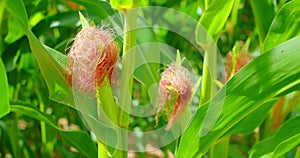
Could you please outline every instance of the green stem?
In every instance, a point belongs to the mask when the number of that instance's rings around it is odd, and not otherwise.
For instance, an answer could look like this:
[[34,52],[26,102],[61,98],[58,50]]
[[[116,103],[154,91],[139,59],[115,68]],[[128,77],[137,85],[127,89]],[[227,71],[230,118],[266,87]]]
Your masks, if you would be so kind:
[[[203,71],[202,78],[203,76],[202,82],[202,86],[200,95],[200,99],[199,106],[210,100],[212,96],[213,96],[217,89],[215,83],[214,85],[214,80],[217,80],[217,65],[216,67],[217,61],[217,55],[216,48],[212,45],[211,47],[207,47],[204,58]],[[219,141],[210,148],[209,153],[209,157],[214,158],[212,157],[227,158],[228,152],[228,148],[229,144],[230,136],[226,136]]]
[[217,73],[216,66],[216,53],[215,47],[211,46],[206,50],[204,58],[203,70],[202,77],[202,86],[200,94],[200,99],[199,106],[200,106],[206,102],[209,101],[213,94],[216,90],[216,86],[213,84],[213,80],[217,79],[216,78],[216,71]]
[[[110,85],[109,81],[107,77],[106,76],[101,85],[97,85],[96,93],[97,99],[97,105],[98,119],[102,118],[101,117],[101,111],[103,110],[106,114],[109,119],[115,123],[115,116],[112,115],[109,109],[111,106],[110,105],[105,98],[109,98],[108,99],[109,102],[113,102],[111,94],[111,91],[109,91],[108,87],[110,87]],[[99,140],[97,141],[98,147],[98,158],[108,158],[108,152],[106,144],[105,144]],[[116,109],[111,109],[114,110]],[[109,108],[108,107],[109,105]]]
[[19,65],[17,68],[16,81],[15,79],[16,85],[14,96],[14,99],[17,100],[18,100],[20,90],[21,86],[21,83],[19,82],[20,78],[20,74],[21,68],[22,63],[23,63],[21,59]]
[[[98,117],[101,121],[102,114],[104,113],[113,124],[118,125],[118,115],[119,107],[115,104],[112,91],[111,88],[110,82],[108,78],[109,77],[105,77],[103,81],[100,85],[97,85],[97,99],[98,113]],[[99,140],[98,141],[98,157],[105,158],[108,156],[108,150],[106,144],[105,144]],[[116,153],[121,153],[123,152],[116,149],[115,152]],[[107,134],[103,131],[102,134],[105,135]],[[118,130],[114,128],[117,132]],[[118,156],[119,157],[123,155]]]
[[[120,107],[125,110],[120,110],[119,117],[119,126],[124,129],[128,129],[130,116],[128,112],[130,111],[131,101],[133,82],[133,73],[135,57],[136,36],[136,32],[135,29],[136,25],[137,13],[135,9],[131,10],[125,10],[123,11],[124,19],[124,37],[122,62],[121,81],[121,90]],[[128,147],[128,137],[127,133],[122,133],[121,137],[121,142],[120,142],[122,149],[126,150]],[[127,151],[123,151],[123,157],[127,157]],[[115,154],[119,154],[121,153],[117,153]]]
[[299,158],[300,156],[300,147],[297,147],[296,150],[295,158]]
[[107,149],[106,145],[104,144],[100,141],[98,141],[98,158],[108,158]]
[[[41,137],[42,143],[44,146],[47,140],[46,139],[46,128],[45,123],[41,121],[40,123],[41,129]],[[43,102],[42,98],[39,91],[37,90],[36,89],[36,93],[39,103],[39,107],[40,111],[44,113],[45,111],[45,106]]]
[[[136,32],[137,31],[133,30],[136,24],[136,12],[134,11],[124,11],[123,14],[124,14],[125,22],[124,34],[123,55],[122,63],[121,82],[121,98],[120,103],[123,109],[127,111],[129,111],[130,110],[133,81],[133,74],[130,74],[133,72],[135,56],[135,48],[134,48],[136,44]],[[129,124],[129,115],[125,113],[127,112],[121,111],[120,116],[120,126],[123,127],[127,127]],[[129,51],[130,49],[130,53],[128,53]]]
[[[209,101],[216,92],[217,91],[217,87],[214,83],[217,79],[217,50],[213,43],[211,43],[205,47],[205,53],[204,60],[202,77],[202,81],[200,95],[200,99],[199,106],[203,105],[204,103]],[[228,148],[229,144],[230,136],[227,136],[221,139],[209,149],[209,157],[212,157],[227,158],[228,152]],[[215,38],[215,41],[217,41],[217,38]]]
[[[50,157],[51,153],[53,149],[48,147],[47,146],[47,137],[46,126],[45,122],[41,121],[40,122],[41,138],[42,146],[41,153],[43,157]],[[44,102],[42,98],[42,96],[39,90],[38,84],[36,84],[37,88],[36,89],[36,94],[39,104],[39,110],[43,113],[45,113],[45,106]]]

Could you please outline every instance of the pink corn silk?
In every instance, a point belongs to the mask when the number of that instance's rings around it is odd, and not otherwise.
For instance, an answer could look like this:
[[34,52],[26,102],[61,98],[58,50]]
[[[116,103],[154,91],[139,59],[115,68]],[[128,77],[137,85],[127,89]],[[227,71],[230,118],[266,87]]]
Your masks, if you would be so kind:
[[111,35],[109,31],[98,28],[94,26],[87,26],[82,29],[76,36],[74,42],[68,55],[68,62],[69,68],[68,79],[70,84],[77,90],[81,92],[96,92],[96,86],[101,84],[107,75],[111,80],[113,69],[119,59],[119,52],[118,48]]
[[188,103],[191,98],[192,90],[192,85],[190,79],[188,70],[181,66],[176,63],[171,63],[169,66],[162,74],[159,86],[158,95],[158,99],[157,97],[156,103],[158,107],[158,112],[161,112],[162,110],[167,111],[167,115],[168,114],[170,109],[167,105],[166,107],[166,102],[170,101],[171,96],[173,95],[177,96],[176,101],[173,107],[172,112],[170,116],[168,116],[168,124],[165,130],[169,130],[172,126],[180,117],[184,112],[188,106]]

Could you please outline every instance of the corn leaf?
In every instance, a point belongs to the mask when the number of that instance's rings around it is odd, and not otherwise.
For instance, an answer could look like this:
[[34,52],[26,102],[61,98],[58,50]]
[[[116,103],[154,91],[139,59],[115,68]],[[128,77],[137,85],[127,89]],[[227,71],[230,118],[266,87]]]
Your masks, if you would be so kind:
[[66,70],[58,63],[44,47],[34,34],[29,30],[27,24],[28,20],[26,11],[21,9],[17,12],[15,7],[18,6],[21,8],[25,8],[23,3],[18,0],[12,0],[7,3],[7,7],[9,11],[13,16],[20,24],[23,28],[29,40],[30,46],[33,53],[36,58],[42,74],[47,84],[50,94],[50,98],[60,103],[72,106],[74,105],[73,103],[71,87],[68,85],[67,78]]
[[[223,108],[218,120],[212,129],[206,128],[213,125],[208,122],[203,122],[205,116],[210,104],[209,102],[200,107],[196,112],[182,136],[180,145],[178,151],[178,157],[199,157],[204,154],[211,145],[234,128],[242,120],[246,118],[258,109],[274,98],[292,90],[299,89],[300,81],[300,61],[299,46],[300,37],[296,37],[278,46],[255,59],[242,69],[224,85],[224,86],[211,100],[214,109],[218,109],[223,103]],[[247,126],[247,128],[253,128],[252,124],[251,126]],[[226,91],[225,97],[223,97],[224,91]],[[207,134],[202,133],[209,130]],[[215,114],[210,113],[211,117]]]
[[271,49],[281,43],[294,37],[299,35],[300,33],[300,28],[299,30],[300,24],[300,1],[290,1],[281,8],[275,17],[266,36],[264,43],[264,50],[266,51]]
[[[230,13],[233,6],[234,0],[225,1],[221,0],[215,0],[211,2],[211,3],[208,7],[203,13],[198,24],[204,27],[210,35],[214,37],[220,33],[224,26]],[[200,42],[198,39],[200,39],[203,34],[196,33],[196,39]],[[201,29],[196,29],[199,30]]]
[[46,123],[48,125],[53,127],[57,130],[58,130],[60,134],[62,137],[63,141],[69,145],[74,147],[85,155],[90,158],[94,158],[97,157],[97,150],[95,144],[92,140],[91,138],[86,132],[77,130],[78,131],[66,131],[61,129],[55,125],[50,116],[46,115],[46,114],[41,112],[37,109],[32,106],[32,105],[20,102],[14,102],[11,107],[11,111],[14,112],[25,115],[29,117],[33,118]]
[[263,1],[259,0],[251,0],[251,6],[253,11],[256,28],[257,28],[260,39],[260,43],[262,44],[265,38],[272,21],[275,15],[275,10],[274,1],[272,0],[265,0]]
[[134,4],[134,0],[111,0],[111,6],[117,9],[121,9],[120,10],[124,9],[128,9],[132,8]]
[[283,124],[282,126],[276,134],[275,136],[264,140],[258,143],[251,149],[250,154],[250,158],[257,158],[265,156],[265,155],[272,156],[273,158],[281,156],[289,151],[295,147],[300,143],[300,128],[295,128],[300,126],[300,117],[296,117],[296,118],[290,120]]

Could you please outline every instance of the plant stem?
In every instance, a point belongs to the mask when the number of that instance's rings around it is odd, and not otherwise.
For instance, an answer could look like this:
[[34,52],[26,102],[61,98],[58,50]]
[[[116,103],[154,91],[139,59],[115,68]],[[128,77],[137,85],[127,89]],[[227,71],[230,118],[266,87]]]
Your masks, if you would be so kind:
[[[107,76],[105,78],[101,84],[99,85],[97,85],[97,97],[98,115],[98,119],[102,120],[101,119],[101,114],[105,113],[105,114],[108,118],[113,124],[118,125],[118,113],[119,109],[114,100],[113,95],[111,88],[110,82]],[[99,140],[98,141],[98,157],[104,158],[102,157],[108,157],[108,150],[106,144],[105,144]],[[115,152],[116,153],[121,153],[123,152],[116,149]],[[103,131],[103,135],[106,135],[105,131],[104,133]],[[116,129],[115,129],[116,131],[118,130]]]
[[[135,29],[136,25],[137,13],[135,9],[131,10],[125,10],[123,11],[124,19],[124,35],[122,63],[121,80],[121,90],[120,107],[125,110],[120,110],[119,117],[119,125],[121,128],[128,129],[130,116],[127,112],[130,111],[131,101],[133,82],[133,73],[135,57],[136,36],[136,32]],[[128,136],[126,132],[121,134],[121,147],[126,150],[128,147]],[[123,157],[127,157],[127,151],[123,151]]]
[[212,146],[210,150],[209,151],[209,157],[213,158],[217,157],[215,158],[227,158],[228,156],[229,144],[230,136],[227,136],[222,138],[215,144],[217,145]]
[[298,158],[300,157],[300,147],[297,147],[296,150],[295,157]]
[[[44,146],[47,140],[46,139],[46,128],[45,123],[41,121],[40,123],[41,129],[41,137],[42,143]],[[44,113],[45,111],[45,106],[39,91],[37,90],[36,89],[36,93],[39,103],[39,110]]]
[[102,143],[102,142],[98,140],[98,158],[108,158],[107,149],[106,145]]
[[[205,53],[204,60],[202,77],[202,81],[200,95],[200,99],[199,106],[203,105],[205,102],[209,101],[216,92],[217,91],[217,87],[214,83],[217,79],[217,49],[212,42],[205,47]],[[229,144],[230,136],[226,136],[221,139],[209,149],[209,157],[212,157],[227,158],[228,152],[228,148]],[[215,43],[217,40],[217,38],[215,38]],[[220,150],[221,152],[223,154],[220,154]]]
[[[41,154],[45,157],[50,157],[52,151],[51,148],[47,148],[47,138],[46,127],[45,122],[40,121],[41,136],[42,146]],[[36,94],[39,104],[39,110],[43,113],[45,113],[45,105],[43,100],[42,97],[41,93],[40,93],[38,85],[36,83],[37,88],[36,90]]]
[[210,99],[215,92],[216,90],[216,86],[214,86],[213,81],[214,80],[216,79],[216,52],[215,47],[211,46],[212,47],[208,47],[205,53],[204,59],[202,79],[202,83],[201,86],[202,86],[200,94],[200,99],[199,106],[210,100]]
[[[199,106],[210,100],[213,95],[216,91],[217,90],[216,86],[213,81],[217,79],[217,65],[216,67],[217,61],[217,52],[216,48],[212,45],[211,46],[206,48],[205,56],[204,57],[203,71],[202,78],[203,76],[202,85],[200,96],[200,99]],[[228,154],[228,148],[230,137],[231,136],[226,136],[210,148],[209,153],[209,157],[213,157],[226,158]],[[221,154],[220,156],[220,151],[222,151]]]

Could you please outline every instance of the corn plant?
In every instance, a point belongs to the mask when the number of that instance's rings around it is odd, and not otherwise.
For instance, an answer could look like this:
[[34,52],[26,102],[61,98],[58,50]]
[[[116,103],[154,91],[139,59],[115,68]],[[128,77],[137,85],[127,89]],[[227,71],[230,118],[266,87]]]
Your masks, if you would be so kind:
[[169,0],[156,1],[114,0],[107,1],[97,0],[0,0],[0,7],[0,83],[0,157],[87,157],[92,158],[121,157],[176,157],[180,158],[201,157],[221,158],[230,157],[236,158],[247,157],[300,157],[300,91],[300,0],[268,0],[200,0],[196,1],[186,0],[173,1]]

